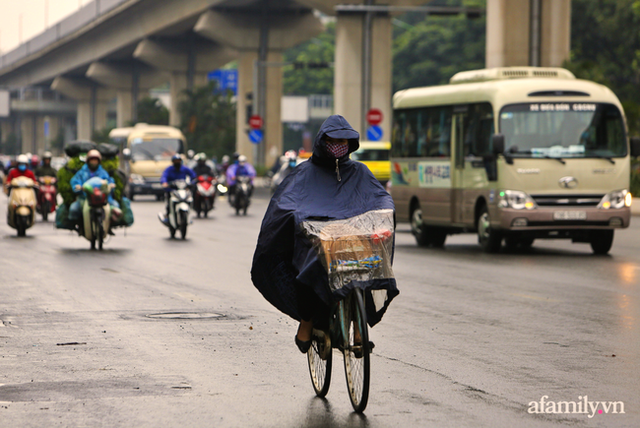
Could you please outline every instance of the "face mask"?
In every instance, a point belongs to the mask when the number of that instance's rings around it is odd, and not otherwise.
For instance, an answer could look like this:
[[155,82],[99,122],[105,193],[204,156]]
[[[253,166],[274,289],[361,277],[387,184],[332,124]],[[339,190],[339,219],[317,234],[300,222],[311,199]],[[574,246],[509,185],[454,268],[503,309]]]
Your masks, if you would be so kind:
[[95,164],[91,162],[89,164],[89,169],[92,171],[96,171],[98,169],[99,163],[95,163]]
[[22,164],[19,164],[21,165],[18,165],[18,169],[23,172],[27,169],[26,165]]
[[178,163],[173,163],[174,168],[176,169],[180,169],[181,167],[181,163],[177,162]]
[[296,161],[290,161],[289,164],[290,167],[295,167],[296,165]]
[[328,153],[334,157],[334,158],[339,159],[348,154],[349,146],[348,144],[340,144],[327,142],[326,144]]

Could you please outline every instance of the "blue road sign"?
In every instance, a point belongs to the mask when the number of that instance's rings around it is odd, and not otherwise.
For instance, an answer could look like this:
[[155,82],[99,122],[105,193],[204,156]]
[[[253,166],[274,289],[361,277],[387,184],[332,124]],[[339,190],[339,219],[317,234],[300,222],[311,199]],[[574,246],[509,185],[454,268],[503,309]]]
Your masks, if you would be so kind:
[[262,130],[258,129],[254,129],[256,130],[251,130],[249,133],[249,138],[251,142],[255,144],[259,144],[262,140],[263,138],[263,134]]
[[383,135],[383,131],[382,131],[381,127],[377,126],[378,125],[373,125],[368,128],[366,133],[368,141],[380,141]]
[[238,69],[219,69],[208,73],[208,80],[211,81],[215,80],[217,83],[217,92],[225,92],[230,89],[234,95],[237,95],[238,79]]

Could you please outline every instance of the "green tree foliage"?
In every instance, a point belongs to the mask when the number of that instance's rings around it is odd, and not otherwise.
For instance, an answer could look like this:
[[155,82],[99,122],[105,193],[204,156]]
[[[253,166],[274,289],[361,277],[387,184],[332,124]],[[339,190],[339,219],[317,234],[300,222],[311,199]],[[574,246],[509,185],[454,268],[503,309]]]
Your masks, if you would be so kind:
[[100,143],[110,143],[109,134],[113,128],[114,127],[105,127],[105,128],[98,130],[94,130],[91,140],[92,141],[99,144]]
[[138,102],[137,112],[138,122],[156,125],[169,125],[169,111],[158,98],[145,97]]
[[[284,67],[283,90],[285,94],[290,95],[333,94],[334,69],[330,66],[325,68],[298,68],[294,65],[288,65]],[[286,51],[283,58],[285,62],[295,62],[303,64],[316,63],[326,63],[331,64],[334,62],[335,50],[335,23],[329,23],[325,32],[316,37],[293,48]]]
[[[396,31],[393,47],[394,58],[393,71],[393,87],[394,91],[411,87],[445,84],[457,72],[471,69],[484,68],[485,60],[485,43],[486,21],[484,17],[469,20],[466,16],[446,17],[440,17],[434,16],[425,18],[412,25],[399,17],[398,21],[404,23],[405,31]],[[409,14],[405,17],[414,22],[418,14]]]
[[220,158],[235,151],[236,129],[236,106],[230,91],[225,94],[217,93],[215,82],[210,82],[208,85],[190,90],[185,91],[186,99],[180,103],[178,107],[181,118],[181,130],[186,136],[189,148],[199,152],[204,152],[209,156],[216,156]]
[[[393,36],[393,85],[394,91],[409,87],[434,85],[446,83],[451,76],[459,71],[485,67],[485,42],[486,20],[483,16],[472,19],[465,16],[451,16],[447,17],[427,16],[423,13],[411,12],[392,19],[394,27]],[[332,67],[319,69],[297,68],[293,65],[289,65],[284,68],[284,93],[290,95],[333,94],[334,71]],[[286,51],[283,58],[287,62],[310,63],[329,62],[334,62],[336,32],[335,23],[329,23],[325,32],[315,38]],[[433,5],[453,6],[486,7],[486,0],[444,0],[429,3]]]
[[620,99],[624,106],[629,128],[632,135],[640,133],[640,65],[640,32],[634,30],[640,27],[640,0],[572,0],[571,45],[571,60],[564,65],[578,77],[595,81],[610,87]]

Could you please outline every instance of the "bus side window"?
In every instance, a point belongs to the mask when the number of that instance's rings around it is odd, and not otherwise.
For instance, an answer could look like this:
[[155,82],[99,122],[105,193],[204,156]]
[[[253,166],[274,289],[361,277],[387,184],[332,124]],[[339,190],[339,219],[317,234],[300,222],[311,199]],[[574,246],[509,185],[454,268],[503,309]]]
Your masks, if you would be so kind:
[[450,157],[452,111],[452,107],[439,107],[430,109],[430,112],[433,119],[430,123],[430,133],[432,142],[428,148],[428,156],[439,157]]
[[393,126],[392,137],[391,139],[392,147],[391,149],[394,157],[404,157],[405,155],[403,147],[404,145],[403,135],[403,130],[406,119],[406,115],[404,111],[394,111]]
[[403,130],[403,134],[405,153],[405,157],[414,157],[418,156],[417,139],[419,110],[411,110],[406,112],[406,119],[405,126]]

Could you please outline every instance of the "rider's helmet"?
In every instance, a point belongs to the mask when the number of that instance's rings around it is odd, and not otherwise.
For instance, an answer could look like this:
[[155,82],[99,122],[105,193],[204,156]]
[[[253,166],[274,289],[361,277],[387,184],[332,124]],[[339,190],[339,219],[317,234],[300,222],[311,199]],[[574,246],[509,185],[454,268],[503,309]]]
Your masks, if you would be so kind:
[[45,153],[44,151],[43,158],[42,156],[43,161],[47,159],[51,160],[52,158],[52,153],[50,151],[46,151]]
[[235,162],[239,161],[239,157],[241,156],[240,153],[236,152],[234,152],[233,155],[233,161]]
[[247,157],[243,155],[239,155],[237,159],[239,164],[240,165],[244,165],[247,161]]
[[175,168],[180,168],[182,164],[182,158],[180,154],[177,153],[173,155],[171,159],[172,163]]
[[195,157],[196,160],[199,165],[204,165],[207,159],[207,157],[205,153],[201,152],[202,153],[198,153]]
[[34,169],[38,167],[39,163],[39,158],[37,155],[33,155],[31,158],[31,165],[32,169]]
[[16,162],[17,168],[21,171],[25,171],[29,162],[29,158],[26,155],[22,154],[16,158]]
[[[101,163],[102,157],[101,153],[98,150],[92,149],[87,154],[86,158],[86,162],[91,170],[94,171],[97,169],[99,164]],[[97,163],[92,163],[91,160],[95,160],[94,159],[98,161]]]
[[222,158],[222,164],[224,165],[228,165],[230,161],[230,157],[228,155],[224,155]]
[[102,157],[102,156],[100,152],[98,150],[92,149],[87,153],[86,160],[88,162],[92,159],[98,159],[101,163]]
[[295,151],[294,150],[290,150],[286,152],[285,152],[284,156],[285,158],[285,162],[286,162],[291,166],[296,166],[297,159],[297,155]]

